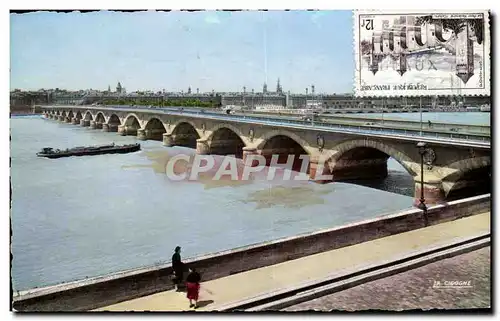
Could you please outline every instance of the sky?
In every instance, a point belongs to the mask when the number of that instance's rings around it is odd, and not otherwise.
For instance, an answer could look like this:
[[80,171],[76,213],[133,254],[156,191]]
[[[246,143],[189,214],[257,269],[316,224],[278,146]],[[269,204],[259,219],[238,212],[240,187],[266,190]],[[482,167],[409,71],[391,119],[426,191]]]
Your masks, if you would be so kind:
[[262,91],[262,85],[267,80],[269,90],[276,90],[276,82],[279,77],[284,90],[296,93],[305,93],[305,88],[314,84],[317,93],[352,93],[354,72],[352,11],[253,11],[235,12],[213,11],[187,12],[159,12],[149,11],[128,13],[104,11],[83,14],[78,12],[67,13],[37,12],[10,15],[11,67],[10,71],[11,89],[36,90],[42,88],[57,88],[70,90],[89,89],[107,90],[109,84],[113,90],[119,80],[127,91],[146,90],[187,91],[189,85],[194,93],[198,87],[200,92],[221,91],[242,91],[245,85],[247,91]]

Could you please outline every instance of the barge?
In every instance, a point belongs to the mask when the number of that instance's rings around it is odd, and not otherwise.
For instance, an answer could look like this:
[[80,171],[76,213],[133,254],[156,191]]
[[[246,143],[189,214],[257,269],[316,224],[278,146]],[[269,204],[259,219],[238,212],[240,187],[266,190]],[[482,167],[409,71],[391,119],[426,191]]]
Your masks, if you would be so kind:
[[114,143],[106,145],[85,147],[77,147],[69,149],[64,150],[54,149],[49,147],[43,148],[41,152],[37,153],[37,157],[57,158],[75,156],[91,156],[95,155],[108,154],[121,153],[121,154],[134,152],[139,151],[141,147],[139,143],[123,145],[116,145]]

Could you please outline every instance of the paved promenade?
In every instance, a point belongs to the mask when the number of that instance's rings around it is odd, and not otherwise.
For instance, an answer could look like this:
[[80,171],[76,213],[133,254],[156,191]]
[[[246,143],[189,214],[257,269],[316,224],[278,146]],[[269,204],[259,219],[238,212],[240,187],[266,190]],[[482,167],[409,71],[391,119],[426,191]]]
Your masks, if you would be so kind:
[[[481,249],[432,263],[422,267],[385,278],[366,283],[340,292],[328,295],[284,309],[284,311],[330,311],[334,310],[345,311],[380,310],[386,310],[397,311],[413,309],[427,310],[432,309],[463,309],[486,308],[491,307],[491,299],[490,246]],[[472,287],[461,287],[433,288],[434,281],[471,281]]]
[[[216,310],[221,306],[258,296],[267,293],[323,278],[335,273],[374,264],[427,248],[445,244],[453,240],[474,236],[478,234],[490,232],[490,212],[480,214],[453,221],[374,240],[273,265],[202,283],[200,295],[200,307],[198,311]],[[184,311],[191,310],[185,293],[171,290],[116,304],[99,309],[97,311]]]

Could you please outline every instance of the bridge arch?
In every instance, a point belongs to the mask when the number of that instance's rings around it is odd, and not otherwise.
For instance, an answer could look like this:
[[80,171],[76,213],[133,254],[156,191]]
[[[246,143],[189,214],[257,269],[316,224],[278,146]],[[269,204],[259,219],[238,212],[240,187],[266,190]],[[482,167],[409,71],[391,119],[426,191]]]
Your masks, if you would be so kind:
[[200,137],[200,136],[195,126],[192,122],[188,121],[181,121],[177,122],[171,133],[172,134],[173,144],[174,145],[192,148],[196,148],[197,143],[196,142]]
[[209,141],[213,139],[214,133],[221,129],[227,129],[231,131],[236,134],[239,138],[241,140],[246,144],[246,139],[244,134],[241,130],[241,129],[229,123],[220,123],[210,128],[211,133],[207,138]]
[[443,190],[447,199],[455,199],[463,197],[469,197],[476,195],[491,193],[491,156],[482,156],[484,157],[470,158],[461,160],[446,166],[447,173],[443,176],[442,180]]
[[[417,176],[420,170],[418,165],[421,160],[414,160],[399,150],[387,144],[381,142],[368,140],[369,139],[359,139],[357,140],[349,140],[335,146],[332,153],[326,157],[329,167],[332,172],[335,171],[337,166],[342,166],[344,162],[343,161],[349,160],[349,157],[353,157],[357,160],[362,160],[363,157],[379,157],[379,159],[385,158],[386,160],[391,157],[395,160],[413,177]],[[370,152],[374,153],[376,154],[370,154]]]
[[136,114],[132,113],[128,114],[123,122],[123,123],[125,127],[123,132],[122,133],[126,135],[133,135],[133,136],[137,135],[138,131],[141,128],[141,124],[140,119]]
[[212,128],[211,133],[207,139],[209,143],[209,153],[217,155],[234,155],[238,158],[241,158],[243,154],[243,149],[246,145],[240,130],[234,126],[229,124],[220,124]]
[[201,137],[202,135],[202,131],[199,131],[197,127],[198,127],[193,121],[187,118],[182,118],[178,120],[173,124],[168,126],[170,127],[168,128],[172,128],[172,133],[179,124],[186,123],[192,126],[192,127],[197,133],[197,135]]
[[73,118],[74,118],[73,110],[72,112],[71,109],[68,113],[68,118],[72,119]]
[[107,124],[110,125],[117,125],[117,126],[121,125],[121,121],[119,117],[115,114],[111,114],[111,115],[108,119]]
[[96,123],[106,123],[104,113],[102,112],[98,112],[96,115],[95,119]]
[[[413,197],[415,194],[415,180],[420,171],[420,159],[416,161],[398,149],[388,144],[382,142],[365,139],[359,139],[345,141],[333,147],[331,153],[326,155],[326,166],[333,177],[333,181],[345,181],[377,189],[399,194]],[[390,178],[388,178],[389,174],[388,163],[389,158],[394,159],[402,168],[401,173],[392,172]],[[395,180],[397,184],[387,183],[391,180]]]
[[89,110],[87,110],[84,115],[84,119],[83,117],[84,120],[88,120],[90,121],[94,119],[94,118],[92,114]]
[[162,121],[155,117],[151,117],[147,122],[145,126],[145,132],[147,139],[150,139],[162,141],[163,139],[163,134],[167,132],[166,131],[165,127]]
[[135,113],[130,113],[125,117],[124,124],[125,126],[129,126],[133,127],[137,129],[141,128],[141,124],[140,119]]
[[81,120],[83,118],[81,112],[79,111],[77,111],[75,117],[77,120]]
[[[271,165],[273,155],[278,155],[275,158],[278,164],[286,164],[290,155],[294,155],[292,169],[296,171],[301,171],[303,159],[300,156],[310,156],[312,151],[308,151],[309,144],[298,135],[285,130],[275,130],[267,133],[261,137],[262,141],[258,144],[257,148],[260,152],[261,155],[265,157],[267,166]],[[309,169],[307,169],[308,173]]]
[[166,131],[165,127],[163,123],[159,118],[153,117],[146,122],[145,129],[163,129],[165,133]]
[[267,131],[264,135],[260,136],[260,138],[261,142],[257,145],[257,150],[262,150],[267,142],[269,140],[276,136],[285,136],[289,138],[299,144],[303,150],[305,150],[308,154],[312,154],[312,151],[310,149],[310,144],[305,140],[298,135],[290,131],[282,129],[278,129],[280,130],[275,130]]

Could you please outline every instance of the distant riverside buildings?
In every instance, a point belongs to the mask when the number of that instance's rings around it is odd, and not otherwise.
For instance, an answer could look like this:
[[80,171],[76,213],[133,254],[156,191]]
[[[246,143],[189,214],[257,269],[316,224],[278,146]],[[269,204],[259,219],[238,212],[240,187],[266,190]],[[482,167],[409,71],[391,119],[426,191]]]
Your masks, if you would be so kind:
[[285,93],[278,78],[275,92],[270,92],[266,83],[263,84],[262,92],[255,92],[253,88],[249,93],[244,86],[242,92],[210,92],[200,93],[199,87],[194,94],[189,86],[186,92],[168,92],[164,90],[156,92],[150,91],[139,91],[127,93],[124,87],[118,81],[115,92],[110,92],[110,85],[105,91],[101,91],[92,89],[75,91],[62,90],[58,88],[49,90],[27,91],[15,90],[11,92],[10,98],[11,106],[42,104],[80,105],[84,104],[101,103],[107,100],[125,99],[126,101],[139,102],[149,101],[156,103],[163,101],[198,101],[206,103],[210,103],[214,106],[236,106],[246,109],[266,110],[279,109],[359,109],[382,108],[388,109],[395,108],[417,108],[421,102],[423,106],[450,106],[463,107],[490,104],[490,97],[480,96],[471,96],[465,97],[461,96],[431,97],[420,97],[358,98],[350,94],[317,94],[315,86],[311,84],[311,90],[305,88],[305,94],[294,94],[289,91]]

